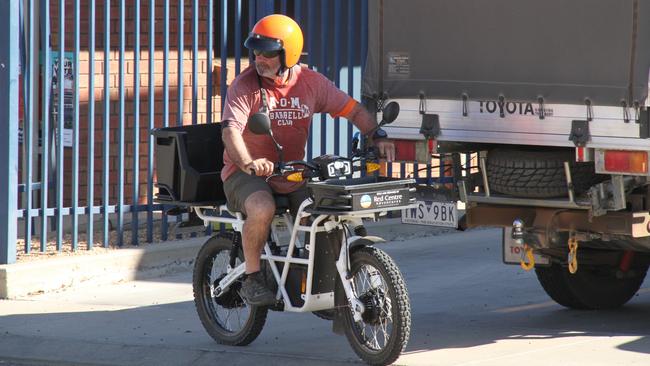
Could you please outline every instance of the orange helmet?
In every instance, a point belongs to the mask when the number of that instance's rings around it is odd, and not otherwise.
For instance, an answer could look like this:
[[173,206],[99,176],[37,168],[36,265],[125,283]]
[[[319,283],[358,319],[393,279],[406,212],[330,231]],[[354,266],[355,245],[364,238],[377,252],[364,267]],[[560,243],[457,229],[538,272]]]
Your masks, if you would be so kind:
[[248,49],[266,52],[271,51],[280,51],[280,59],[282,68],[289,68],[297,64],[302,51],[303,43],[303,37],[302,32],[299,26],[294,20],[287,16],[280,14],[273,14],[260,19],[255,25],[249,35],[244,44]]

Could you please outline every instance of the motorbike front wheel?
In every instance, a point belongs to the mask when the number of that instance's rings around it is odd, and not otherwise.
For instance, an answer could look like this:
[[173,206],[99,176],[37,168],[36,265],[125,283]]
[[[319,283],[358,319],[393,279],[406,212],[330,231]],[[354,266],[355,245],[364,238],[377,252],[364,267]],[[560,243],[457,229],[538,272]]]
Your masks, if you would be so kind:
[[[202,247],[197,256],[193,274],[193,288],[195,304],[199,317],[204,327],[211,337],[218,343],[227,345],[244,346],[255,340],[260,333],[264,325],[268,311],[267,307],[248,306],[240,297],[238,292],[242,282],[236,281],[222,296],[216,297],[214,291],[220,280],[227,274],[229,269],[230,253],[233,248],[232,235],[240,235],[238,232],[229,234],[218,234],[209,239]],[[243,262],[243,255],[239,248],[235,267]]]
[[343,316],[346,336],[356,354],[367,363],[375,365],[385,365],[393,363],[399,356],[407,344],[410,335],[411,317],[410,302],[406,286],[400,271],[392,259],[382,250],[372,247],[365,247],[352,252],[350,256],[351,275],[353,276],[353,293],[363,302],[365,309],[362,315],[363,320],[356,323],[349,308],[344,311]]

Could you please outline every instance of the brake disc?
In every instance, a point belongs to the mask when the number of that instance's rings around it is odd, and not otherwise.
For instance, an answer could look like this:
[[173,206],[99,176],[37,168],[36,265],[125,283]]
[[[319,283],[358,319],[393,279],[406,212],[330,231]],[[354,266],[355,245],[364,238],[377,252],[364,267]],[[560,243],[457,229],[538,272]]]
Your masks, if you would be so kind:
[[381,311],[383,306],[384,301],[381,297],[382,295],[374,290],[369,290],[359,297],[359,299],[364,305],[365,310],[362,315],[362,319],[366,324],[375,325],[380,324]]

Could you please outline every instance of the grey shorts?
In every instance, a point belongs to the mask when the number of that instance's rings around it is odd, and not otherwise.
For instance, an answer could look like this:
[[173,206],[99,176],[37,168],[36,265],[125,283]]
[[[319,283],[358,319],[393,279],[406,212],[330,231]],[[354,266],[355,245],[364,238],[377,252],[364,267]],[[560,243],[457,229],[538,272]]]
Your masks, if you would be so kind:
[[[255,192],[264,191],[272,195],[274,194],[273,190],[268,184],[263,177],[256,176],[247,174],[241,171],[234,172],[224,183],[223,187],[227,202],[228,210],[241,212],[245,214],[244,204],[246,199]],[[291,213],[294,217],[302,202],[309,197],[308,191],[305,184],[301,188],[286,195],[289,201],[289,208]]]

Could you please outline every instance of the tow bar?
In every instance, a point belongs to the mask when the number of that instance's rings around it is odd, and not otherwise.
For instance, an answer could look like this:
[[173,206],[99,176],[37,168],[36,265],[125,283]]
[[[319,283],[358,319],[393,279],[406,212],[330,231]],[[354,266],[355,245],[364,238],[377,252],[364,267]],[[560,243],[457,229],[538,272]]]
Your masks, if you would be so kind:
[[527,244],[523,242],[523,228],[524,224],[522,220],[516,219],[513,223],[512,239],[519,245],[523,247],[524,250],[521,253],[521,258],[520,265],[523,270],[529,271],[535,267],[535,262],[533,253],[533,249]]

